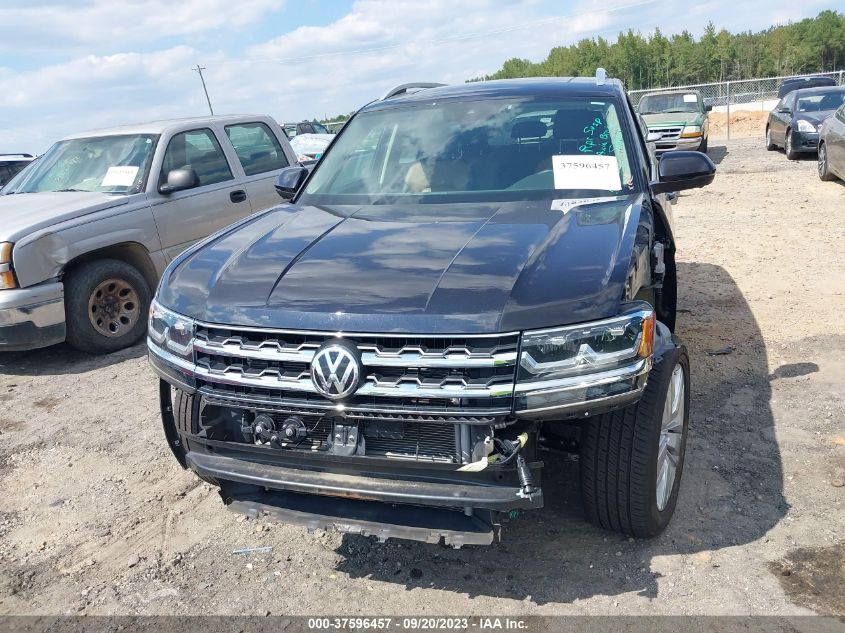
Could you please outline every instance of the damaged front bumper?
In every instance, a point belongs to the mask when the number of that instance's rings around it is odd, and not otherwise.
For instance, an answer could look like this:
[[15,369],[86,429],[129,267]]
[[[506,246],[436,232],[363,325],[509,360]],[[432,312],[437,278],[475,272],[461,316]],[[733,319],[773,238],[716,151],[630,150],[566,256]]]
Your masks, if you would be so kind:
[[[173,411],[172,386],[161,380],[160,394],[165,434],[178,461],[205,481],[219,487],[221,496],[231,510],[247,514],[268,513],[285,522],[315,528],[387,538],[400,538],[430,542],[442,541],[451,546],[491,544],[498,536],[498,518],[502,513],[542,507],[541,464],[533,455],[533,445],[520,452],[522,470],[515,459],[507,464],[471,464],[449,463],[428,458],[415,459],[378,456],[333,454],[331,448],[308,450],[236,441],[236,432],[217,440],[207,436],[221,433],[203,426],[203,422],[219,414],[217,401],[201,390],[194,393],[198,401],[191,429],[180,428]],[[493,429],[485,428],[483,432],[493,434]]]
[[[150,344],[150,362],[160,377],[160,395],[165,435],[178,461],[206,481],[219,487],[226,505],[239,512],[268,512],[287,522],[348,532],[427,541],[443,540],[453,545],[490,543],[497,535],[498,519],[505,513],[543,507],[542,464],[537,455],[541,426],[567,420],[583,420],[638,400],[653,365],[671,344],[671,333],[646,310],[637,310],[609,320],[522,335],[452,343],[444,353],[433,352],[435,340],[423,349],[414,341],[398,341],[391,350],[374,344],[364,335],[349,335],[361,351],[369,382],[342,405],[311,394],[300,361],[316,343],[273,331],[233,330],[216,326],[184,324],[173,317]],[[445,363],[453,373],[456,366],[473,364],[462,386],[447,378],[439,389],[451,397],[436,398],[429,376]],[[601,368],[585,376],[548,359],[574,338],[579,355],[568,363],[576,367],[584,363]],[[385,366],[399,366],[408,378],[400,388],[387,382]],[[611,334],[622,336],[633,327],[635,331],[623,345],[603,350]],[[406,363],[431,370],[412,374],[404,368]],[[293,359],[289,363],[271,364],[277,355]],[[479,386],[478,374],[492,378]],[[612,361],[602,365],[600,352]],[[172,353],[160,347],[171,343]]]

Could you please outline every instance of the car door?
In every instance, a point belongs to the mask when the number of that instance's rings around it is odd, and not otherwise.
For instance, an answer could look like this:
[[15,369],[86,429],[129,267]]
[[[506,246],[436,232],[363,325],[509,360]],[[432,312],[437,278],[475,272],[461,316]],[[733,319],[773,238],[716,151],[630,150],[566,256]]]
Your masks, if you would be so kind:
[[835,113],[827,123],[829,127],[825,137],[828,155],[828,161],[831,169],[835,172],[837,176],[845,177],[845,103]]
[[788,122],[791,118],[791,113],[784,112],[785,108],[791,110],[790,103],[795,100],[793,98],[794,93],[788,93],[777,105],[772,113],[772,120],[770,126],[772,140],[776,143],[781,146],[785,144],[785,132]]
[[226,135],[244,172],[244,186],[250,200],[253,211],[259,211],[279,204],[281,201],[275,189],[276,179],[281,169],[290,165],[294,159],[292,150],[286,153],[284,143],[265,121],[231,123],[225,126]]
[[[161,168],[157,178],[150,178],[154,190],[147,193],[165,254],[170,260],[193,243],[249,214],[251,207],[244,185],[236,181],[231,167],[216,135],[210,128],[198,128],[174,134],[169,141],[161,162]],[[198,184],[192,188],[167,194],[160,193],[159,187],[167,181],[167,173],[174,169],[193,169],[198,179]]]

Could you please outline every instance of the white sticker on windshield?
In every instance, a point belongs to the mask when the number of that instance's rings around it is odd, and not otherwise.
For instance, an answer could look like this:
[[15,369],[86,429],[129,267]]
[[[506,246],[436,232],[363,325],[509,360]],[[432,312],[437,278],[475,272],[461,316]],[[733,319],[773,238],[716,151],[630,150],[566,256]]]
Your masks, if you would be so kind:
[[574,207],[595,203],[615,200],[618,198],[610,196],[612,197],[597,197],[585,198],[563,199],[554,199],[551,203],[551,210],[556,210],[565,214]]
[[621,190],[621,182],[616,156],[584,155],[553,155],[552,161],[555,189],[569,190],[592,189],[615,191]]
[[697,95],[693,94],[684,94],[683,97],[683,101],[686,103],[696,103],[698,100]]
[[124,186],[129,187],[133,185],[139,169],[137,166],[113,166],[108,169],[101,183],[100,187],[105,187]]

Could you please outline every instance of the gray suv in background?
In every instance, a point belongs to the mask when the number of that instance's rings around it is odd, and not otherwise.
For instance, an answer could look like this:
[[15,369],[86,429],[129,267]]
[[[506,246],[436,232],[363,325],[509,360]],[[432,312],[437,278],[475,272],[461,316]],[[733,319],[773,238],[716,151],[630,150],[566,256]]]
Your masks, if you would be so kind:
[[103,354],[134,344],[145,333],[147,312],[159,275],[174,257],[197,241],[249,215],[278,204],[274,183],[281,169],[295,163],[295,156],[285,135],[277,123],[267,116],[221,116],[152,122],[69,136],[53,145],[32,168],[21,174],[0,194],[0,351],[33,349],[65,341],[80,350]]

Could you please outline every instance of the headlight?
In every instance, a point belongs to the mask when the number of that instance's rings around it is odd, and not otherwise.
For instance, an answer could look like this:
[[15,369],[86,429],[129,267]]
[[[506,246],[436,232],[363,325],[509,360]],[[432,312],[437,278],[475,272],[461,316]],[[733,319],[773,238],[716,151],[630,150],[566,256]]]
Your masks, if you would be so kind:
[[798,120],[797,127],[798,131],[803,132],[815,133],[817,130],[816,126],[809,121],[805,120]]
[[638,393],[650,368],[654,342],[655,314],[648,304],[638,304],[618,317],[590,323],[545,330],[527,332],[523,335],[516,388],[516,410],[540,410],[580,406],[595,400]]
[[17,284],[14,273],[12,269],[12,243],[5,242],[0,244],[0,289],[9,289],[16,288]]
[[684,128],[679,138],[697,138],[702,136],[701,126],[693,125],[688,125],[684,127]]
[[193,361],[193,338],[196,324],[190,319],[177,314],[162,307],[157,302],[153,301],[150,307],[148,335],[152,343],[168,352],[186,360]]

